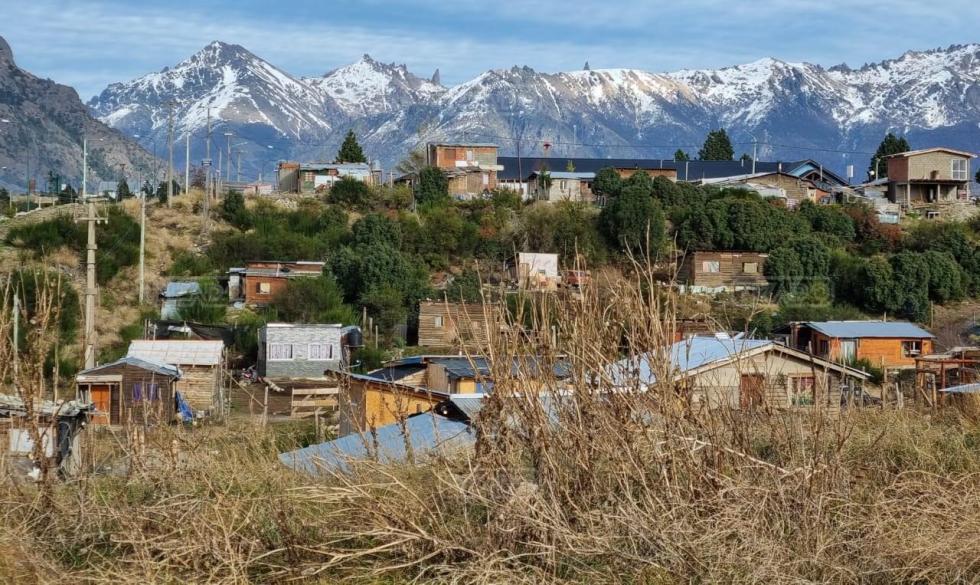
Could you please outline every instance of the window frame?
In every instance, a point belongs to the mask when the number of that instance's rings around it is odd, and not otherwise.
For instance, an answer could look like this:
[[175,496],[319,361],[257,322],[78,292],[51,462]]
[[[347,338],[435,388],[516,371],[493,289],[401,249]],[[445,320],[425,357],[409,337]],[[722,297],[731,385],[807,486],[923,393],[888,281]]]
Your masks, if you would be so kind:
[[[759,261],[750,261],[748,262],[742,262],[742,270],[741,270],[743,274],[759,274]],[[749,266],[755,267],[750,271],[746,268]]]
[[261,295],[272,295],[272,289],[271,282],[267,281],[258,281],[256,288],[256,294]]
[[[902,354],[904,358],[912,358],[922,356],[923,346],[921,339],[910,339],[908,340],[902,340],[901,344]],[[915,353],[911,353],[914,349]]]
[[[267,346],[267,355],[268,361],[285,362],[290,362],[295,360],[295,349],[293,343],[269,342]],[[284,348],[289,347],[289,358],[279,357],[274,357],[275,353],[274,348]]]
[[[721,274],[721,264],[720,260],[701,260],[701,274]],[[713,270],[708,269],[709,265],[713,267]]]
[[434,315],[433,320],[434,328],[441,329],[445,327],[444,317],[441,315]]
[[[312,342],[307,344],[307,360],[317,362],[327,362],[333,360],[333,344],[321,342]],[[326,349],[320,354],[326,357],[318,357],[314,358],[312,349],[314,347]]]
[[[951,159],[951,176],[952,180],[961,181],[967,181],[969,174],[969,161],[966,159],[953,158],[955,159]],[[956,168],[961,165],[961,170]]]

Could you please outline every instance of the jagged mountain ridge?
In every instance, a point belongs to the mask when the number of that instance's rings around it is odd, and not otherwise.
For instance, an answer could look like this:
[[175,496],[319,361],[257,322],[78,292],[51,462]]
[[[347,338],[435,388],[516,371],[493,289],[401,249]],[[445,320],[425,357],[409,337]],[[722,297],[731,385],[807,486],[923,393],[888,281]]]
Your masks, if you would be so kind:
[[11,49],[4,39],[0,36],[0,184],[15,192],[26,191],[29,176],[35,180],[37,189],[45,189],[48,173],[53,172],[61,177],[63,183],[69,183],[78,188],[81,175],[83,138],[87,137],[90,145],[89,167],[92,187],[98,179],[117,180],[123,166],[131,171],[153,169],[155,160],[137,144],[93,117],[74,89],[36,76],[18,67]]
[[[980,44],[917,52],[857,69],[786,62],[770,58],[723,69],[656,73],[627,69],[596,69],[546,74],[527,67],[491,70],[449,89],[413,74],[404,66],[377,62],[368,56],[316,78],[295,78],[236,46],[216,42],[176,67],[126,83],[113,84],[89,104],[107,124],[158,139],[165,126],[165,100],[178,98],[178,132],[193,132],[196,144],[204,124],[200,111],[210,103],[215,120],[249,143],[245,148],[255,167],[268,168],[268,158],[330,159],[348,127],[357,131],[369,155],[391,166],[419,142],[435,139],[496,141],[505,153],[521,152],[540,155],[543,142],[550,142],[554,156],[670,157],[678,146],[691,151],[709,129],[724,126],[733,135],[737,150],[750,152],[753,139],[762,142],[760,158],[818,157],[839,168],[850,162],[862,164],[887,130],[907,134],[915,147],[940,144],[980,150],[980,139],[975,130],[980,119]],[[827,151],[862,151],[851,155]]]

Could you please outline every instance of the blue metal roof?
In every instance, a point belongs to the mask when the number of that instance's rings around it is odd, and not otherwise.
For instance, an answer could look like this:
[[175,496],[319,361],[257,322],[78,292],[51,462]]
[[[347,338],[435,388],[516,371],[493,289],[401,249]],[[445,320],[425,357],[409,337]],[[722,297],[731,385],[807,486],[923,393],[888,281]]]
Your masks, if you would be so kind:
[[191,282],[169,282],[166,287],[162,295],[165,298],[178,298],[191,295],[200,294],[201,290],[200,285],[198,282],[189,281]]
[[894,321],[828,321],[824,322],[808,322],[803,325],[831,338],[933,338],[934,335],[914,324],[906,322]]
[[[347,471],[351,461],[375,459],[383,463],[407,463],[406,439],[399,424],[395,423],[378,428],[373,435],[367,431],[363,435],[356,433],[328,442],[281,454],[279,458],[282,463],[296,470],[314,474],[324,471]],[[443,416],[429,412],[409,417],[405,423],[408,439],[417,461],[436,454],[448,454],[459,449],[471,446],[475,443],[475,433],[466,422],[455,421]],[[376,440],[378,453],[372,453]]]
[[616,387],[626,385],[635,379],[641,384],[652,384],[656,382],[656,375],[652,361],[669,357],[672,369],[677,374],[682,374],[712,363],[732,359],[743,353],[774,344],[771,340],[739,339],[708,336],[696,336],[676,342],[661,354],[648,353],[614,362],[606,371]]
[[939,391],[954,394],[980,394],[980,383],[970,383],[942,389]]

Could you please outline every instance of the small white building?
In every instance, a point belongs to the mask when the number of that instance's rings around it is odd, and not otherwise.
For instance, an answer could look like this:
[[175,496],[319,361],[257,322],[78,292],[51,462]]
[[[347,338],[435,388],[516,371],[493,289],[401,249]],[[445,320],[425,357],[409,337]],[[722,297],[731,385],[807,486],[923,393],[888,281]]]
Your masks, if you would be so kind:
[[555,290],[560,282],[559,265],[558,255],[553,253],[538,253],[520,252],[509,264],[508,268],[512,280],[522,289],[548,290]]
[[535,171],[530,176],[527,183],[529,187],[529,197],[534,200],[551,201],[551,202],[562,201],[592,202],[594,198],[591,189],[591,185],[595,178],[595,173],[589,172],[558,172]]
[[260,376],[270,378],[322,378],[327,371],[343,370],[349,363],[349,348],[360,346],[360,329],[355,326],[345,326],[338,324],[306,324],[270,323],[259,329],[259,341],[257,370]]

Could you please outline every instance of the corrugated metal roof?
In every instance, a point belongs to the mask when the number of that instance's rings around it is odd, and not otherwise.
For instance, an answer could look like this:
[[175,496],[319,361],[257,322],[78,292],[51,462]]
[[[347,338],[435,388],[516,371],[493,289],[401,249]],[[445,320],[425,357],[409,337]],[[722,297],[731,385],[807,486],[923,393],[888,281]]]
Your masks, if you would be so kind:
[[142,358],[131,355],[127,355],[113,362],[98,366],[79,372],[78,376],[93,374],[101,370],[123,364],[135,367],[161,375],[179,378],[181,374],[179,367],[151,359]]
[[[774,344],[771,340],[737,339],[726,337],[704,336],[695,336],[675,343],[668,349],[672,368],[678,374],[682,374],[712,363],[733,359],[743,353]],[[635,380],[644,385],[656,383],[656,376],[651,360],[657,360],[668,357],[666,350],[663,354],[648,353],[614,362],[607,370],[607,374],[613,382],[614,386],[624,386]]]
[[980,383],[971,383],[951,387],[939,390],[942,392],[954,394],[980,394]]
[[[282,463],[296,470],[314,474],[324,471],[347,471],[352,461],[375,459],[383,463],[403,463],[407,461],[406,436],[417,461],[436,454],[450,454],[454,451],[472,446],[475,442],[475,434],[467,423],[457,421],[432,413],[425,413],[409,417],[405,423],[407,433],[403,434],[401,426],[397,423],[378,428],[375,433],[353,434],[328,442],[281,454],[279,458]],[[377,454],[372,453],[376,440]]]
[[136,340],[131,342],[127,355],[159,363],[171,364],[179,366],[190,365],[217,366],[222,363],[223,341],[201,340]]
[[[547,173],[553,179],[585,180],[594,179],[596,174],[592,172],[578,172],[556,171]],[[538,175],[545,171],[534,171],[531,176]]]
[[824,322],[807,322],[803,324],[831,338],[933,338],[934,335],[912,323],[896,321],[828,321]]
[[199,282],[169,282],[166,287],[162,295],[165,298],[178,298],[186,296],[199,294],[201,290]]

